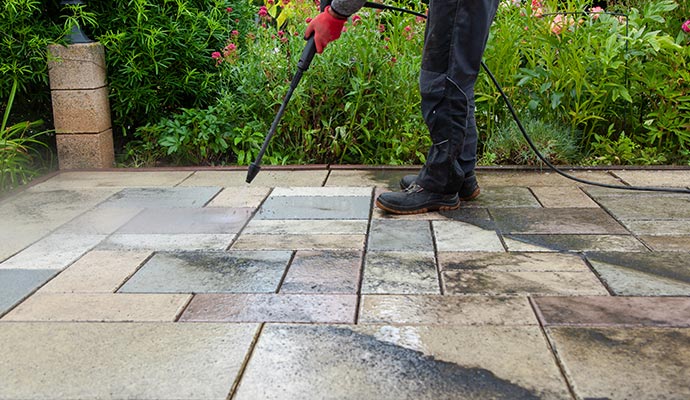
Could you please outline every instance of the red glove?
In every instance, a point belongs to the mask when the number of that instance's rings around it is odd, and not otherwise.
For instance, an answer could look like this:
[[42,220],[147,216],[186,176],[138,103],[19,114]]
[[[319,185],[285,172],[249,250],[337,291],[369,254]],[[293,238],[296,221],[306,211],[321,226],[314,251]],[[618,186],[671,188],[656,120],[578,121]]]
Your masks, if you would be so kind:
[[325,10],[314,18],[309,24],[305,32],[305,39],[309,39],[313,32],[314,36],[316,49],[317,53],[321,54],[327,45],[329,43],[339,38],[347,18],[339,18],[335,16],[330,6],[327,6]]

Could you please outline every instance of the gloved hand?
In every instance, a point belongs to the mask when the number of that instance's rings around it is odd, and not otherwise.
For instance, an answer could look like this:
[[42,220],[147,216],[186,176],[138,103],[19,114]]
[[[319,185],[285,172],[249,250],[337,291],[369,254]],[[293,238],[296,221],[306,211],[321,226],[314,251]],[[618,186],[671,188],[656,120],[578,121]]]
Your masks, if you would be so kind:
[[325,10],[314,18],[309,24],[305,32],[305,39],[308,39],[311,35],[313,33],[317,53],[321,54],[327,45],[330,42],[339,38],[347,18],[338,18],[328,5]]

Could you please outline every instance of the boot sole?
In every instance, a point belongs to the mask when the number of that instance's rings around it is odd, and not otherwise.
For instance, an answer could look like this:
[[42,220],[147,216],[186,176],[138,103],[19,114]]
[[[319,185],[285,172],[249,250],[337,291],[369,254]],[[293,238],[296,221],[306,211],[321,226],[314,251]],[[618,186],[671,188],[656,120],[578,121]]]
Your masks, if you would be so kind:
[[377,199],[375,203],[377,207],[385,211],[393,214],[404,215],[409,215],[425,213],[433,211],[449,211],[458,209],[460,206],[460,200],[454,205],[447,205],[431,206],[418,209],[410,210],[399,210],[388,207],[384,205]]

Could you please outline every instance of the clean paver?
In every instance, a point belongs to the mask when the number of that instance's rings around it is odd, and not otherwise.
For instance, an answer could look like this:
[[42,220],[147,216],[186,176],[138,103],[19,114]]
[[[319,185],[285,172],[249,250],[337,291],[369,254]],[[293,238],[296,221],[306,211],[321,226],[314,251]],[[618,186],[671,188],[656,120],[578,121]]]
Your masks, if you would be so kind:
[[144,233],[161,234],[226,234],[237,233],[247,222],[253,212],[252,208],[180,208],[171,213],[169,209],[146,209],[118,230],[118,234],[140,234]]
[[362,251],[298,251],[295,256],[280,289],[280,293],[327,293],[356,294],[359,288],[360,274],[362,263]]
[[366,254],[362,284],[362,293],[395,294],[406,294],[410,293],[425,294],[440,294],[440,288],[434,255],[430,252],[421,252],[417,253],[407,252],[378,252],[370,251]]
[[193,251],[224,250],[228,248],[237,235],[233,234],[114,234],[107,237],[96,249],[100,250],[123,251],[141,250],[160,251]]
[[83,214],[58,228],[56,232],[66,234],[108,235],[114,232],[142,211],[144,209],[130,208],[97,208]]
[[118,294],[96,293],[71,294],[65,293],[37,293],[22,303],[1,319],[0,321],[22,321],[109,322],[166,322],[173,322],[191,298],[191,295],[183,294]]
[[690,398],[690,381],[688,374],[690,370],[690,329],[656,328],[622,328],[602,327],[596,328],[559,327],[546,329],[578,398],[589,399],[608,399],[615,400],[634,399],[645,400],[649,399],[682,400]]
[[536,325],[537,321],[526,297],[483,297],[439,295],[363,295],[361,300],[358,324],[406,325],[423,325],[427,326],[448,325]]
[[232,246],[232,249],[239,250],[363,250],[364,247],[365,235],[309,234],[305,234],[301,235],[297,234],[283,235],[242,234]]
[[241,208],[257,208],[264,200],[270,192],[270,188],[264,187],[225,187],[206,207]]
[[37,270],[15,269],[0,269],[0,316],[7,311],[13,306],[33,292],[57,273],[55,270]]
[[233,399],[279,399],[283,400],[313,398],[315,394],[324,399],[474,399],[560,399],[569,398],[567,387],[538,327],[456,326],[450,327],[267,325],[263,330]]
[[242,230],[243,234],[276,235],[305,235],[309,234],[313,235],[322,234],[359,235],[363,235],[367,233],[368,222],[365,220],[258,220],[254,219]]
[[170,188],[164,187],[160,188],[156,187],[150,188],[126,188],[113,195],[106,201],[99,205],[99,207],[122,208],[189,208],[193,207],[198,208],[204,207],[212,198],[220,192],[221,187],[176,187]]
[[0,323],[0,387],[0,399],[44,399],[48,398],[69,399],[83,398],[116,399],[130,398],[158,400],[167,399],[226,399],[239,373],[258,328],[258,324],[223,324],[205,323],[201,324],[157,323]]
[[690,196],[677,195],[673,196],[664,195],[654,196],[639,196],[625,195],[627,196],[603,197],[598,200],[602,206],[617,218],[621,220],[668,220],[673,219],[680,220],[684,220],[690,223]]
[[628,234],[627,230],[603,210],[587,208],[549,208],[535,209],[531,208],[511,209],[502,208],[490,210],[501,232],[505,234]]
[[609,288],[617,295],[640,296],[690,296],[690,271],[688,264],[690,253],[684,252],[619,253],[601,252],[588,254],[587,258]]
[[543,324],[547,326],[559,326],[563,325],[580,326],[625,326],[629,325],[650,326],[690,327],[690,298],[684,297],[631,297],[609,296],[596,296],[592,297],[535,297],[533,301]]
[[643,252],[648,251],[644,244],[631,235],[609,235],[563,234],[545,235],[521,234],[519,235],[505,235],[504,240],[509,251],[521,252],[522,251],[554,251],[559,252],[568,251],[572,252],[601,251],[634,252]]
[[239,293],[256,292],[271,293],[276,291],[291,257],[291,252],[279,251],[237,251],[233,252],[166,252],[157,253],[142,266],[123,286],[118,292],[129,293]]
[[368,251],[403,251],[416,252],[433,251],[433,244],[429,222],[425,221],[385,220],[372,220],[367,247]]
[[60,234],[56,233],[47,236],[10,258],[0,264],[0,269],[45,269],[62,270],[91,249],[100,243],[106,236],[100,235]]
[[330,187],[334,186],[338,187],[347,186],[385,187],[389,189],[400,190],[399,182],[402,177],[408,174],[416,174],[419,170],[419,168],[407,170],[353,170],[335,169],[331,171],[326,182],[325,186]]
[[547,208],[599,208],[598,204],[595,202],[578,187],[568,186],[556,187],[537,186],[530,188],[541,204]]
[[687,170],[669,171],[643,171],[619,170],[612,173],[630,185],[637,186],[670,187],[690,187],[690,175]]
[[200,294],[195,296],[181,317],[179,321],[216,322],[273,322],[296,323],[320,323],[341,324],[354,323],[357,301],[357,295],[287,294],[265,294],[253,293],[251,294]]
[[289,219],[365,219],[369,218],[371,198],[360,196],[269,196],[259,210],[255,218],[260,219],[276,219],[280,220]]
[[503,246],[495,230],[491,229],[487,229],[468,223],[456,221],[432,221],[437,251],[486,251],[501,252],[505,251]]

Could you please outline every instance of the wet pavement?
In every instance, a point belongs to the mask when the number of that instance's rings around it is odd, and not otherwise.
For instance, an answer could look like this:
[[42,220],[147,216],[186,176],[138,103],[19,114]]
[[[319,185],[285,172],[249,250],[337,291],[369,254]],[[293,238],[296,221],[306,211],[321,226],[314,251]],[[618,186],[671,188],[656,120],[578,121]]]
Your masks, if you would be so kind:
[[[404,216],[387,215],[372,205],[377,193],[394,189],[409,169],[319,167],[263,170],[251,185],[245,184],[246,170],[132,170],[60,172],[0,200],[0,399],[690,399],[690,195],[624,191],[585,186],[548,172],[480,169],[477,174],[483,195],[453,211]],[[610,184],[690,187],[690,170],[644,170],[576,170],[577,177]]]

